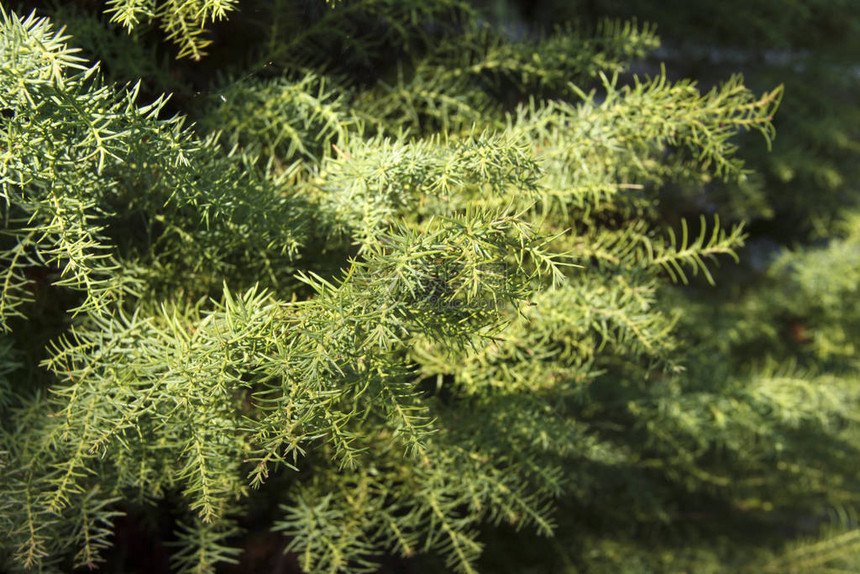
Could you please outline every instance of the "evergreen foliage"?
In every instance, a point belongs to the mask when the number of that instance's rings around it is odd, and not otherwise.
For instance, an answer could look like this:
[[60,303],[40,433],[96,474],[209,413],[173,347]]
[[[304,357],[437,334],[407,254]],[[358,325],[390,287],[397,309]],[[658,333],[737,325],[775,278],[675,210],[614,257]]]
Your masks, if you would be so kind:
[[106,14],[111,15],[111,22],[119,24],[131,31],[135,26],[157,19],[168,38],[179,47],[178,57],[189,57],[198,61],[205,54],[204,50],[212,41],[203,37],[207,24],[216,22],[225,18],[227,14],[237,8],[238,0],[167,0],[163,1],[147,0],[107,0]]
[[[812,571],[856,566],[858,417],[856,280],[860,217],[845,217],[837,238],[813,249],[785,250],[761,279],[770,289],[766,303],[755,289],[731,299],[716,266],[737,259],[747,236],[743,222],[672,208],[708,186],[741,191],[756,176],[742,161],[739,143],[758,134],[757,148],[770,147],[782,87],[753,92],[736,74],[707,89],[666,73],[632,74],[629,67],[659,45],[654,27],[629,19],[559,27],[551,33],[517,35],[486,25],[474,7],[460,0],[221,0],[107,1],[101,14],[63,5],[49,15],[0,9],[0,178],[4,232],[0,247],[0,528],[0,564],[10,571],[66,572],[78,568],[129,568],[112,549],[122,516],[139,514],[168,525],[148,534],[169,545],[173,572],[248,570],[248,539],[259,530],[273,531],[306,572],[376,572],[387,555],[423,561],[421,568],[467,572],[517,569],[526,561],[538,571]],[[224,42],[218,75],[192,64]],[[838,509],[841,519],[804,544],[826,509]],[[164,59],[158,36],[178,46],[179,61]],[[237,34],[220,34],[213,23],[228,17]],[[799,326],[791,340],[778,327],[782,320]],[[78,42],[103,65],[81,57]]]
[[769,218],[766,233],[785,243],[807,239],[828,237],[847,209],[857,207],[858,155],[857,134],[860,124],[856,103],[858,92],[856,53],[860,52],[860,5],[853,2],[759,0],[755,2],[729,1],[715,3],[639,0],[621,3],[614,0],[596,0],[591,6],[595,17],[640,17],[658,23],[668,48],[663,56],[669,58],[680,72],[713,83],[726,71],[743,71],[751,86],[762,88],[777,82],[784,84],[788,97],[775,124],[780,135],[772,153],[760,154],[758,146],[750,146],[743,153],[757,173],[740,186],[709,190],[724,211],[740,218]]

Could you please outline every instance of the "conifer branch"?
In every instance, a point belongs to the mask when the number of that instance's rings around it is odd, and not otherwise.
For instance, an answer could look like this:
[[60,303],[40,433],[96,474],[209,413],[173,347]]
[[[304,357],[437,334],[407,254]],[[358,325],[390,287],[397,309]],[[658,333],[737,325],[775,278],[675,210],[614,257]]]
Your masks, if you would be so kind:
[[[301,5],[287,0],[235,20],[266,39],[224,63],[232,80],[211,83],[210,95],[139,102],[148,82],[112,86],[45,19],[0,11],[0,139],[0,186],[3,228],[0,252],[0,361],[0,526],[11,535],[0,556],[14,567],[95,566],[107,555],[114,519],[131,503],[152,514],[161,500],[180,521],[171,568],[200,574],[240,560],[242,518],[255,503],[281,509],[274,524],[307,572],[375,571],[380,555],[437,552],[449,569],[473,573],[495,524],[547,535],[573,528],[605,558],[640,547],[639,531],[688,525],[715,508],[764,525],[774,511],[802,519],[824,504],[856,505],[857,390],[853,354],[856,221],[845,223],[844,236],[818,252],[783,254],[768,276],[789,286],[766,305],[749,300],[708,309],[680,285],[699,273],[714,285],[713,258],[736,253],[744,241],[742,225],[722,229],[719,219],[685,220],[666,232],[664,185],[698,189],[717,176],[728,185],[745,177],[736,136],[757,131],[769,145],[781,89],[755,96],[736,76],[703,94],[692,81],[619,75],[658,43],[653,27],[607,19],[595,31],[569,26],[513,41],[481,24],[464,0],[369,0]],[[238,9],[236,0],[110,0],[107,13],[128,31],[156,21],[184,58],[200,59],[210,39],[206,28]],[[749,368],[744,342],[755,338],[803,348],[795,368],[775,351],[773,362]],[[792,557],[828,567],[854,542],[848,537]],[[810,332],[785,342],[774,316],[791,312]],[[198,124],[164,114],[194,105]],[[171,63],[178,86],[188,81],[188,68]],[[845,268],[835,282],[820,265]],[[598,562],[582,551],[583,570]]]

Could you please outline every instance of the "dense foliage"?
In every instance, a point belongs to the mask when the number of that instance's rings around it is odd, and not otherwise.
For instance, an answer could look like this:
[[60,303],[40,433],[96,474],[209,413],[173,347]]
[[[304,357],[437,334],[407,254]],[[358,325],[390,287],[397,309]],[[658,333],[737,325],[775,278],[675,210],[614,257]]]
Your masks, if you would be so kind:
[[[668,68],[651,61],[660,44],[654,28],[611,3],[589,2],[581,21],[542,32],[495,25],[464,0],[109,0],[0,10],[0,187],[3,224],[0,305],[0,564],[9,571],[164,571],[159,549],[144,564],[132,538],[169,551],[171,572],[270,571],[285,550],[296,568],[308,572],[375,571],[394,560],[419,571],[664,572],[848,571],[858,566],[858,363],[860,216],[855,211],[856,110],[828,123],[791,123],[805,100],[791,98],[796,76],[823,69],[851,95],[850,65],[787,25],[786,76],[753,70],[755,90],[739,75],[676,80],[673,66],[693,48],[662,49]],[[660,4],[640,1],[634,9],[659,22]],[[669,30],[693,26],[679,8]],[[710,48],[727,41],[728,32],[700,40]],[[772,40],[732,49],[769,50]],[[808,133],[821,134],[820,145],[804,148]],[[790,145],[779,149],[784,124]]]

